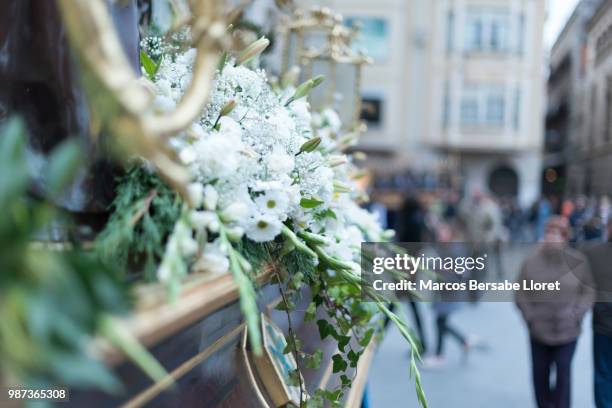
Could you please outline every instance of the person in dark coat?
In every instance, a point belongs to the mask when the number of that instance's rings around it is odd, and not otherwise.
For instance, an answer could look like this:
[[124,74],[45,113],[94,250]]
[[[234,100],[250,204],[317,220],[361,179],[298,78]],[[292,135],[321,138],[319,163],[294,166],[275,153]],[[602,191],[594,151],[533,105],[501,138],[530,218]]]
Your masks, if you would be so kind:
[[[571,364],[580,332],[583,318],[592,305],[594,297],[593,282],[588,263],[583,255],[568,246],[569,224],[565,218],[554,216],[549,219],[544,228],[544,242],[525,260],[518,281],[523,289],[523,282],[553,283],[558,282],[559,290],[534,291],[521,290],[516,293],[516,303],[528,327],[531,346],[533,383],[538,408],[570,408]],[[551,383],[551,373],[554,365],[555,379]]]

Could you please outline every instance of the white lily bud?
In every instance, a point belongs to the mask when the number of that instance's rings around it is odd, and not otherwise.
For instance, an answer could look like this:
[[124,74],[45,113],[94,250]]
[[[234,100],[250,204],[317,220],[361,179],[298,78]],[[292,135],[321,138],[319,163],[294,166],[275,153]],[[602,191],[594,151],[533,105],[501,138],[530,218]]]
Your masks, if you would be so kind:
[[261,37],[261,38],[252,43],[243,50],[240,54],[236,60],[236,65],[239,66],[244,64],[250,61],[259,55],[269,46],[270,42],[267,38]]
[[227,207],[220,213],[221,219],[225,222],[233,222],[241,220],[246,218],[249,214],[249,207],[245,203],[237,201],[231,204]]
[[348,158],[344,155],[330,155],[328,159],[328,165],[333,168],[333,167],[337,167],[348,163]]
[[203,198],[204,188],[202,184],[195,182],[197,183],[192,183],[187,186],[187,193],[189,197],[189,201],[194,205],[194,208],[199,208],[202,204]]
[[212,223],[217,222],[218,224],[218,219],[217,215],[213,212],[209,211],[192,211],[189,215],[189,219],[190,225],[196,229],[201,230],[207,228]]
[[238,226],[236,226],[227,229],[227,233],[228,237],[231,241],[236,242],[240,241],[244,235],[245,232],[243,228]]
[[211,185],[205,185],[203,192],[203,201],[204,207],[208,210],[212,211],[216,209],[219,197],[218,193],[215,188]]
[[348,185],[340,181],[334,179],[333,183],[334,191],[338,193],[350,193],[353,189]]

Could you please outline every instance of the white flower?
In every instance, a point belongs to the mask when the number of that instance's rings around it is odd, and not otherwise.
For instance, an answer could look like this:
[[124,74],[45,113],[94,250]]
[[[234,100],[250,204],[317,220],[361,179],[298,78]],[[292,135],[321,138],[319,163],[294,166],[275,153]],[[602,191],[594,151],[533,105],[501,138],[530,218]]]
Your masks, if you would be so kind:
[[218,275],[228,272],[229,268],[229,261],[227,255],[222,250],[221,246],[217,242],[206,244],[202,254],[194,264],[194,269],[199,272],[208,273]]
[[204,207],[208,210],[215,210],[217,206],[218,198],[219,200],[219,195],[216,190],[212,185],[206,185],[203,192],[204,196],[203,201]]
[[221,211],[221,218],[226,222],[235,222],[246,219],[250,214],[250,208],[245,202],[237,201],[231,204]]
[[183,256],[188,257],[192,257],[196,253],[198,249],[198,245],[196,241],[191,237],[185,236],[180,239],[179,244],[180,250]]
[[188,185],[187,189],[187,193],[192,204],[197,208],[201,206],[203,200],[203,196],[204,188],[202,184],[195,182],[197,183],[192,183]]
[[337,113],[332,109],[327,108],[323,110],[322,115],[325,124],[334,132],[339,132],[341,128],[342,124],[340,119]]
[[208,211],[192,211],[189,215],[189,219],[190,223],[195,229],[202,230],[207,228],[213,232],[218,231],[219,225],[219,221],[218,217],[214,212]]
[[219,119],[220,133],[225,137],[230,139],[234,141],[240,141],[242,133],[242,129],[238,123],[235,120],[228,116],[224,116]]
[[264,242],[273,240],[281,231],[282,224],[278,219],[268,214],[257,214],[249,220],[247,225],[246,234],[248,238],[256,242]]
[[288,209],[289,201],[286,193],[276,190],[271,190],[255,198],[255,202],[261,212],[275,216],[283,221],[287,218],[286,213]]
[[191,146],[187,146],[181,150],[179,154],[179,158],[181,162],[187,165],[188,165],[194,162],[197,158],[196,154],[194,150]]
[[287,174],[293,171],[295,164],[294,157],[288,154],[280,148],[276,148],[267,158],[268,165],[268,169],[273,172],[279,174]]
[[239,226],[235,226],[227,229],[227,234],[229,239],[236,242],[241,240],[244,235],[245,232],[243,228]]
[[160,95],[171,98],[172,94],[172,89],[171,84],[168,80],[164,79],[159,79],[155,84],[158,91]]

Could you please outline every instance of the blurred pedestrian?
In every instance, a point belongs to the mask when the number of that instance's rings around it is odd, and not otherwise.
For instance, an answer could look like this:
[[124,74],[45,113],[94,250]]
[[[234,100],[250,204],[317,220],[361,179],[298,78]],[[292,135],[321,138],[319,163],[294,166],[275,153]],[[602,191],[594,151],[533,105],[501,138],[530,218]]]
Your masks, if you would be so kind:
[[569,221],[571,230],[570,241],[573,242],[577,242],[581,241],[582,237],[582,229],[585,222],[586,214],[586,208],[587,200],[585,196],[580,196],[576,198],[574,207],[569,217]]
[[543,239],[545,227],[548,221],[552,214],[552,207],[550,201],[546,197],[542,197],[539,201],[537,206],[535,223],[536,233],[536,240],[539,241]]
[[[398,222],[396,226],[397,236],[399,242],[406,243],[414,243],[409,247],[417,253],[420,252],[421,243],[423,242],[423,238],[425,227],[425,211],[422,206],[418,196],[414,193],[408,193],[405,198],[402,206],[398,213]],[[427,349],[427,342],[418,303],[410,296],[408,304],[409,304],[417,330],[421,347],[421,352],[425,353]]]
[[[467,235],[467,240],[474,245],[475,252],[489,254],[491,260],[490,262],[495,265],[496,272],[499,277],[503,276],[503,271],[501,255],[501,243],[506,235],[503,223],[503,218],[501,208],[492,197],[478,190],[476,190],[470,203],[466,204],[462,207],[461,214]],[[474,277],[480,281],[484,280],[486,269],[481,270],[483,271],[476,272]],[[477,300],[479,296],[479,291],[470,292],[473,301]]]
[[[546,223],[542,244],[525,260],[518,280],[522,288],[523,282],[537,282],[544,283],[559,282],[560,291],[536,291],[519,290],[516,295],[516,303],[527,325],[530,337],[533,381],[538,408],[566,408],[570,407],[571,364],[581,328],[582,319],[592,304],[594,295],[592,288],[592,279],[587,262],[576,262],[576,267],[568,268],[567,260],[585,260],[581,254],[567,245],[569,230],[567,219],[555,216]],[[551,373],[554,366],[554,379],[551,384]]]
[[[465,300],[465,293],[455,290],[450,290],[439,293],[440,298],[434,301],[432,305],[435,317],[435,323],[437,335],[435,354],[427,357],[423,360],[424,368],[438,368],[443,367],[446,363],[444,348],[446,338],[449,336],[459,343],[466,352],[474,346],[475,342],[449,322],[452,314],[459,310]],[[448,224],[440,224],[438,228],[438,241],[440,244],[436,246],[437,251],[433,251],[438,256],[450,256],[454,257],[465,256],[469,254],[468,248],[462,240],[457,231],[452,229]],[[460,282],[467,277],[456,273],[452,270],[436,270],[438,281],[447,283]]]
[[607,224],[608,242],[589,245],[583,248],[592,272],[596,294],[596,302],[593,307],[592,323],[593,335],[594,388],[596,408],[612,408],[612,273],[610,269],[612,262],[612,221]]

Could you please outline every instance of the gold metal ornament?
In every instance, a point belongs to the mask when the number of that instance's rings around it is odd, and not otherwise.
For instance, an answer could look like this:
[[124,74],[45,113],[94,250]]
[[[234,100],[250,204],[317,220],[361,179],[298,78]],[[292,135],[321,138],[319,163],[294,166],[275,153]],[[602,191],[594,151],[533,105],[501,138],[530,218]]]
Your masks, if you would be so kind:
[[192,46],[197,50],[191,83],[174,111],[166,113],[156,112],[152,107],[154,95],[133,71],[123,50],[104,0],[58,0],[61,15],[81,69],[83,83],[90,104],[102,123],[109,129],[125,154],[142,156],[154,165],[160,175],[188,202],[187,186],[190,181],[189,174],[166,145],[167,139],[188,128],[201,113],[206,103],[219,58],[227,43],[226,26],[217,0],[190,0]]

